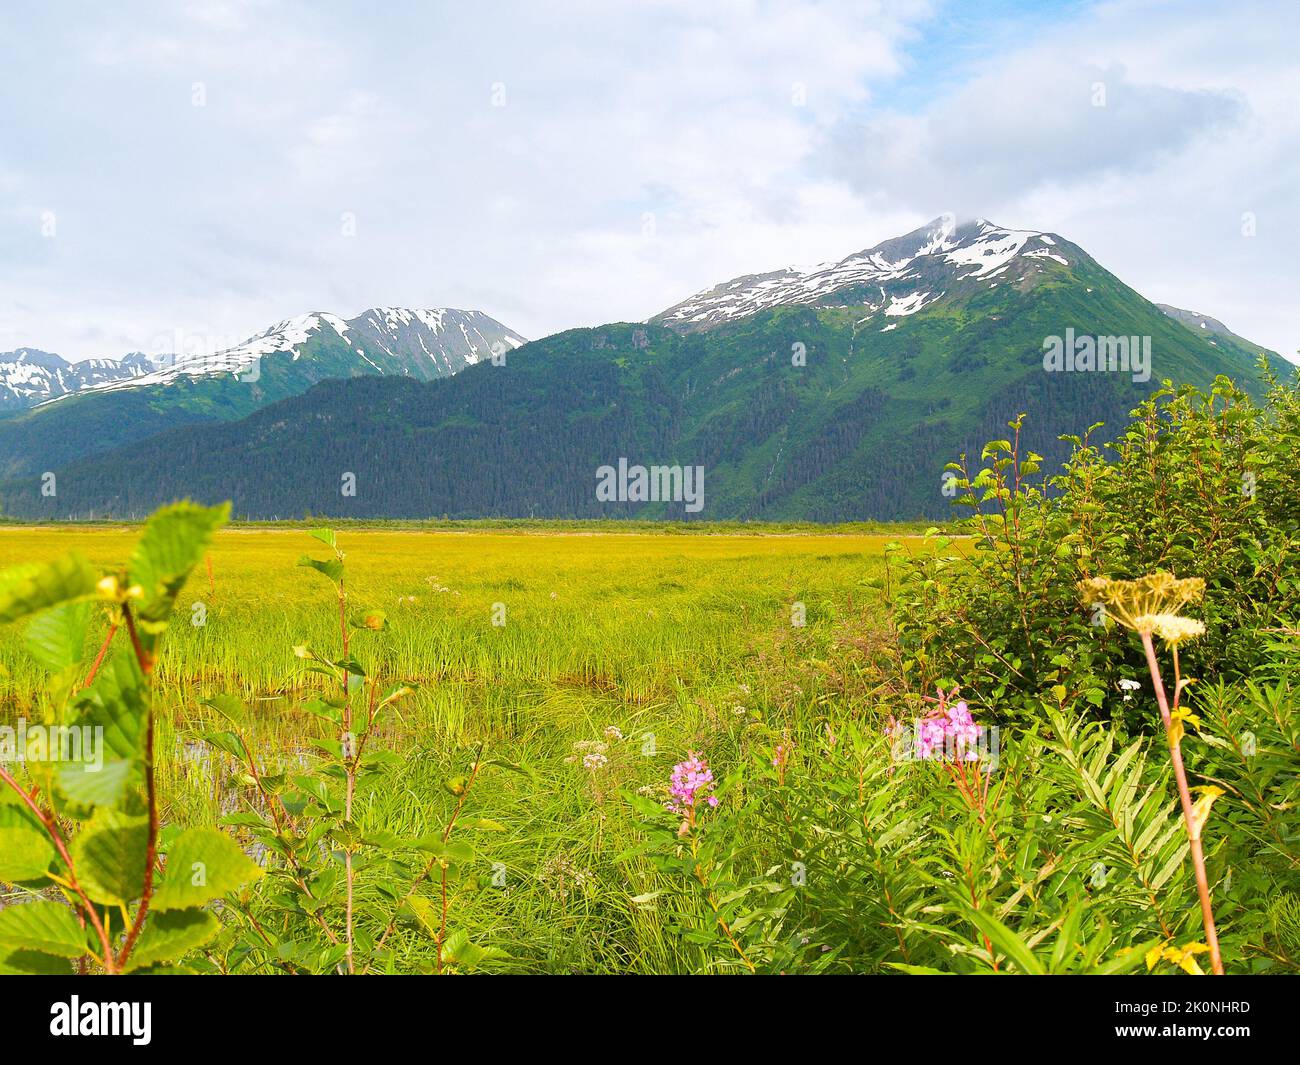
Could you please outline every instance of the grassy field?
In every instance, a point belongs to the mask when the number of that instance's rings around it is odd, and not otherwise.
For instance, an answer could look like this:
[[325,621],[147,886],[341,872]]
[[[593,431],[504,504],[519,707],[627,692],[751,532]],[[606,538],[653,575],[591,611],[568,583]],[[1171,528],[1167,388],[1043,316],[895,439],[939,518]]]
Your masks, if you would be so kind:
[[[645,864],[618,858],[632,843],[630,818],[609,816],[616,793],[659,784],[690,749],[704,753],[722,770],[742,757],[749,738],[869,712],[859,649],[880,609],[886,535],[660,535],[540,531],[452,531],[340,530],[352,606],[385,611],[390,628],[380,639],[362,630],[353,637],[356,657],[381,662],[384,675],[420,685],[388,718],[381,740],[404,759],[394,787],[362,797],[358,817],[365,826],[418,835],[443,822],[452,800],[440,782],[467,767],[479,742],[492,756],[525,765],[527,774],[486,770],[474,793],[480,813],[508,827],[484,843],[483,868],[505,869],[500,891],[466,891],[456,910],[480,938],[511,943],[513,964],[523,969],[662,972],[682,969],[677,941],[657,926],[669,917],[628,903],[650,883]],[[293,647],[338,654],[338,613],[329,585],[296,561],[320,546],[300,528],[239,528],[222,531],[178,600],[179,623],[168,634],[159,666],[160,790],[164,819],[182,824],[209,823],[238,806],[241,789],[231,760],[201,739],[219,724],[201,698],[235,692],[253,707],[257,750],[268,771],[301,763],[326,728],[300,706],[321,685],[303,675]],[[125,561],[138,530],[107,528],[0,528],[0,567],[77,551],[105,568]],[[6,717],[29,712],[41,682],[13,627],[0,631],[0,682]],[[573,760],[574,744],[601,740],[611,725],[626,739],[611,745],[609,767],[594,775]]]

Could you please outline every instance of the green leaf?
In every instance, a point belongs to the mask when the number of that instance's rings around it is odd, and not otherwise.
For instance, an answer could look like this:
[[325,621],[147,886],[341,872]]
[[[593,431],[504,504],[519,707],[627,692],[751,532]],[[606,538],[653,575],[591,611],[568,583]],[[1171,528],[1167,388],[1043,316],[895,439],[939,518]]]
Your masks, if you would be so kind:
[[139,765],[133,760],[115,759],[105,761],[99,770],[88,764],[73,762],[61,762],[56,769],[57,788],[66,798],[79,805],[117,808],[124,804]]
[[29,622],[25,632],[25,641],[32,657],[41,665],[52,673],[57,673],[81,661],[91,614],[91,605],[87,600],[64,603],[40,613]]
[[24,565],[0,572],[0,623],[12,622],[39,611],[67,602],[94,597],[99,574],[81,555],[74,553],[49,563]]
[[212,708],[236,726],[241,726],[245,718],[246,708],[242,700],[233,695],[223,693],[212,696],[202,700],[202,705]]
[[231,838],[218,830],[209,828],[193,828],[183,832],[170,849],[162,884],[153,899],[152,908],[161,912],[199,906],[263,875],[263,870],[249,858]]
[[129,816],[101,806],[71,844],[71,853],[81,886],[94,902],[117,906],[128,904],[142,895],[148,841],[148,818]]
[[25,826],[0,826],[0,882],[9,883],[37,880],[43,878],[56,856],[52,842],[45,833]]
[[104,755],[125,759],[142,758],[145,727],[147,723],[149,691],[144,677],[133,654],[124,654],[112,658],[102,666],[93,684],[77,696],[76,703],[78,714],[72,724],[103,728]]
[[127,971],[133,970],[163,962],[175,961],[213,938],[220,931],[220,923],[211,912],[198,908],[187,908],[163,912],[151,912],[138,941],[128,960]]
[[436,939],[439,934],[441,919],[441,910],[432,900],[419,896],[412,896],[407,900],[406,904],[427,934]]
[[229,731],[204,734],[203,740],[208,743],[228,753],[242,764],[248,760],[248,754],[244,742],[238,735]]
[[0,975],[69,975],[73,972],[70,962],[65,958],[54,956],[50,954],[32,950],[18,950],[7,953],[0,949]]
[[83,933],[72,910],[64,905],[48,900],[11,905],[0,911],[0,952],[29,950],[69,958],[79,957],[87,953]]
[[977,910],[969,910],[967,916],[992,943],[996,949],[1000,951],[1024,973],[1028,975],[1042,975],[1045,971],[1043,964],[1037,959],[1027,945],[1022,942],[1017,935],[996,918]]
[[499,948],[478,946],[470,941],[468,933],[463,929],[456,929],[449,935],[443,945],[444,961],[465,970],[477,969],[488,962],[509,958],[508,954]]
[[320,528],[311,530],[309,535],[318,540],[324,543],[332,549],[337,550],[336,534],[332,528]]
[[229,503],[210,508],[185,501],[157,510],[148,520],[129,564],[129,582],[142,588],[143,596],[137,611],[147,633],[156,633],[165,627],[175,601],[191,570],[202,558],[215,531],[225,523],[229,514]]
[[341,581],[344,572],[342,563],[335,559],[325,561],[314,559],[309,556],[302,556],[298,562],[299,566],[313,569],[321,573],[337,585]]
[[440,835],[430,835],[413,841],[412,846],[417,849],[451,862],[468,862],[473,860],[474,851],[471,845],[462,841],[456,841],[444,842]]
[[148,688],[133,655],[125,654],[109,660],[101,669],[92,686],[76,696],[75,715],[68,725],[77,728],[90,728],[96,745],[93,752],[83,749],[81,761],[62,760],[56,768],[56,780],[60,791],[73,802],[85,805],[120,806],[125,800],[142,764],[144,735],[148,712]]

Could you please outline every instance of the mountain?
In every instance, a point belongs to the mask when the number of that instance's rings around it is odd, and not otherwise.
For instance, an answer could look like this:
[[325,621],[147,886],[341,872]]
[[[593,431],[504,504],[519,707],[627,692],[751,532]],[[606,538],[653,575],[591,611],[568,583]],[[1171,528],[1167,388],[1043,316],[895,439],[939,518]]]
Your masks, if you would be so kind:
[[1204,331],[1210,344],[1217,346],[1217,342],[1214,337],[1226,338],[1235,344],[1250,346],[1250,342],[1236,335],[1221,322],[1210,316],[1164,304],[1156,304],[1161,311],[1195,331]]
[[[525,338],[481,312],[450,309],[416,310],[389,307],[368,310],[349,321],[328,313],[314,313],[283,321],[237,346],[213,354],[193,353],[149,359],[134,355],[120,365],[133,367],[132,374],[103,374],[46,397],[55,401],[0,419],[0,476],[32,475],[121,445],[139,441],[178,425],[237,420],[270,403],[300,393],[323,380],[374,374],[434,380],[520,346]],[[44,356],[64,366],[81,367],[54,356]],[[26,379],[14,372],[14,382]]]
[[[0,485],[0,507],[27,518],[142,513],[177,496],[233,500],[237,515],[278,518],[311,513],[342,516],[648,517],[837,520],[945,515],[944,465],[963,452],[977,456],[985,440],[1006,436],[1006,420],[1027,411],[1023,443],[1054,464],[1066,454],[1058,437],[1101,421],[1116,425],[1165,378],[1207,386],[1222,373],[1257,391],[1259,346],[1182,324],[1104,269],[1082,249],[1054,234],[1008,230],[979,221],[958,227],[937,222],[829,266],[749,275],[695,296],[646,322],[561,332],[513,351],[503,365],[480,364],[431,383],[389,376],[327,381],[232,423],[174,428],[146,442],[57,467],[57,496],[42,496],[35,477]],[[702,467],[703,502],[604,502],[596,495],[602,467],[626,465]],[[1124,369],[1088,370],[1083,350],[1116,352],[1115,336],[1126,340]],[[1048,356],[1068,339],[1071,359],[1057,367]]]
[[980,218],[958,227],[952,219],[940,218],[906,235],[888,240],[837,262],[740,277],[696,295],[658,314],[651,320],[683,332],[701,331],[775,306],[858,307],[872,315],[883,312],[884,322],[916,313],[930,303],[971,294],[976,288],[1031,284],[1043,274],[1049,261],[1069,267],[1087,258],[1081,250],[1051,234],[1025,230],[1006,230]]
[[58,355],[32,348],[20,348],[14,351],[0,353],[0,412],[20,410],[85,389],[140,377],[153,369],[153,362],[142,353],[134,353],[121,360],[107,359],[90,359],[71,364]]

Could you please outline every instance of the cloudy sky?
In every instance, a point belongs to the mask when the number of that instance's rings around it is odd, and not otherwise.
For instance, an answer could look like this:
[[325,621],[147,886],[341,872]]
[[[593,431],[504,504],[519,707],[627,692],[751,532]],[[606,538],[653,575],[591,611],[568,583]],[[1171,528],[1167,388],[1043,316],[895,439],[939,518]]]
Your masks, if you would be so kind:
[[289,316],[320,309],[350,316],[374,305],[477,307],[530,337],[615,320],[641,320],[697,290],[742,273],[839,258],[947,212],[1062,233],[1148,297],[1217,316],[1238,333],[1293,357],[1300,342],[1297,314],[1300,163],[1300,13],[1293,1],[1053,2],[1048,0],[779,2],[395,3],[211,0],[116,4],[7,0],[0,25],[0,351],[27,344],[73,357],[226,346]]

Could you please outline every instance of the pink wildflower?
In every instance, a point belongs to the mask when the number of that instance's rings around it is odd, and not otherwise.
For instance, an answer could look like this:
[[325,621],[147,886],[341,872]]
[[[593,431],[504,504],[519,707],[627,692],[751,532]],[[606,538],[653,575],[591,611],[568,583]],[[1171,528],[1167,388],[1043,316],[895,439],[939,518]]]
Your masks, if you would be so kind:
[[711,808],[717,807],[719,803],[718,797],[710,793],[715,785],[713,774],[707,763],[690,751],[688,759],[674,766],[669,786],[670,800],[666,805],[666,809],[684,816],[683,827],[688,828],[694,825],[697,807],[704,804]]
[[[955,692],[938,691],[937,706],[927,717],[915,721],[915,750],[918,758],[943,760],[951,758],[967,761],[979,760],[978,748],[983,730],[974,720],[967,703],[963,700],[951,704],[947,701]],[[888,730],[894,736],[898,727],[892,719]]]

